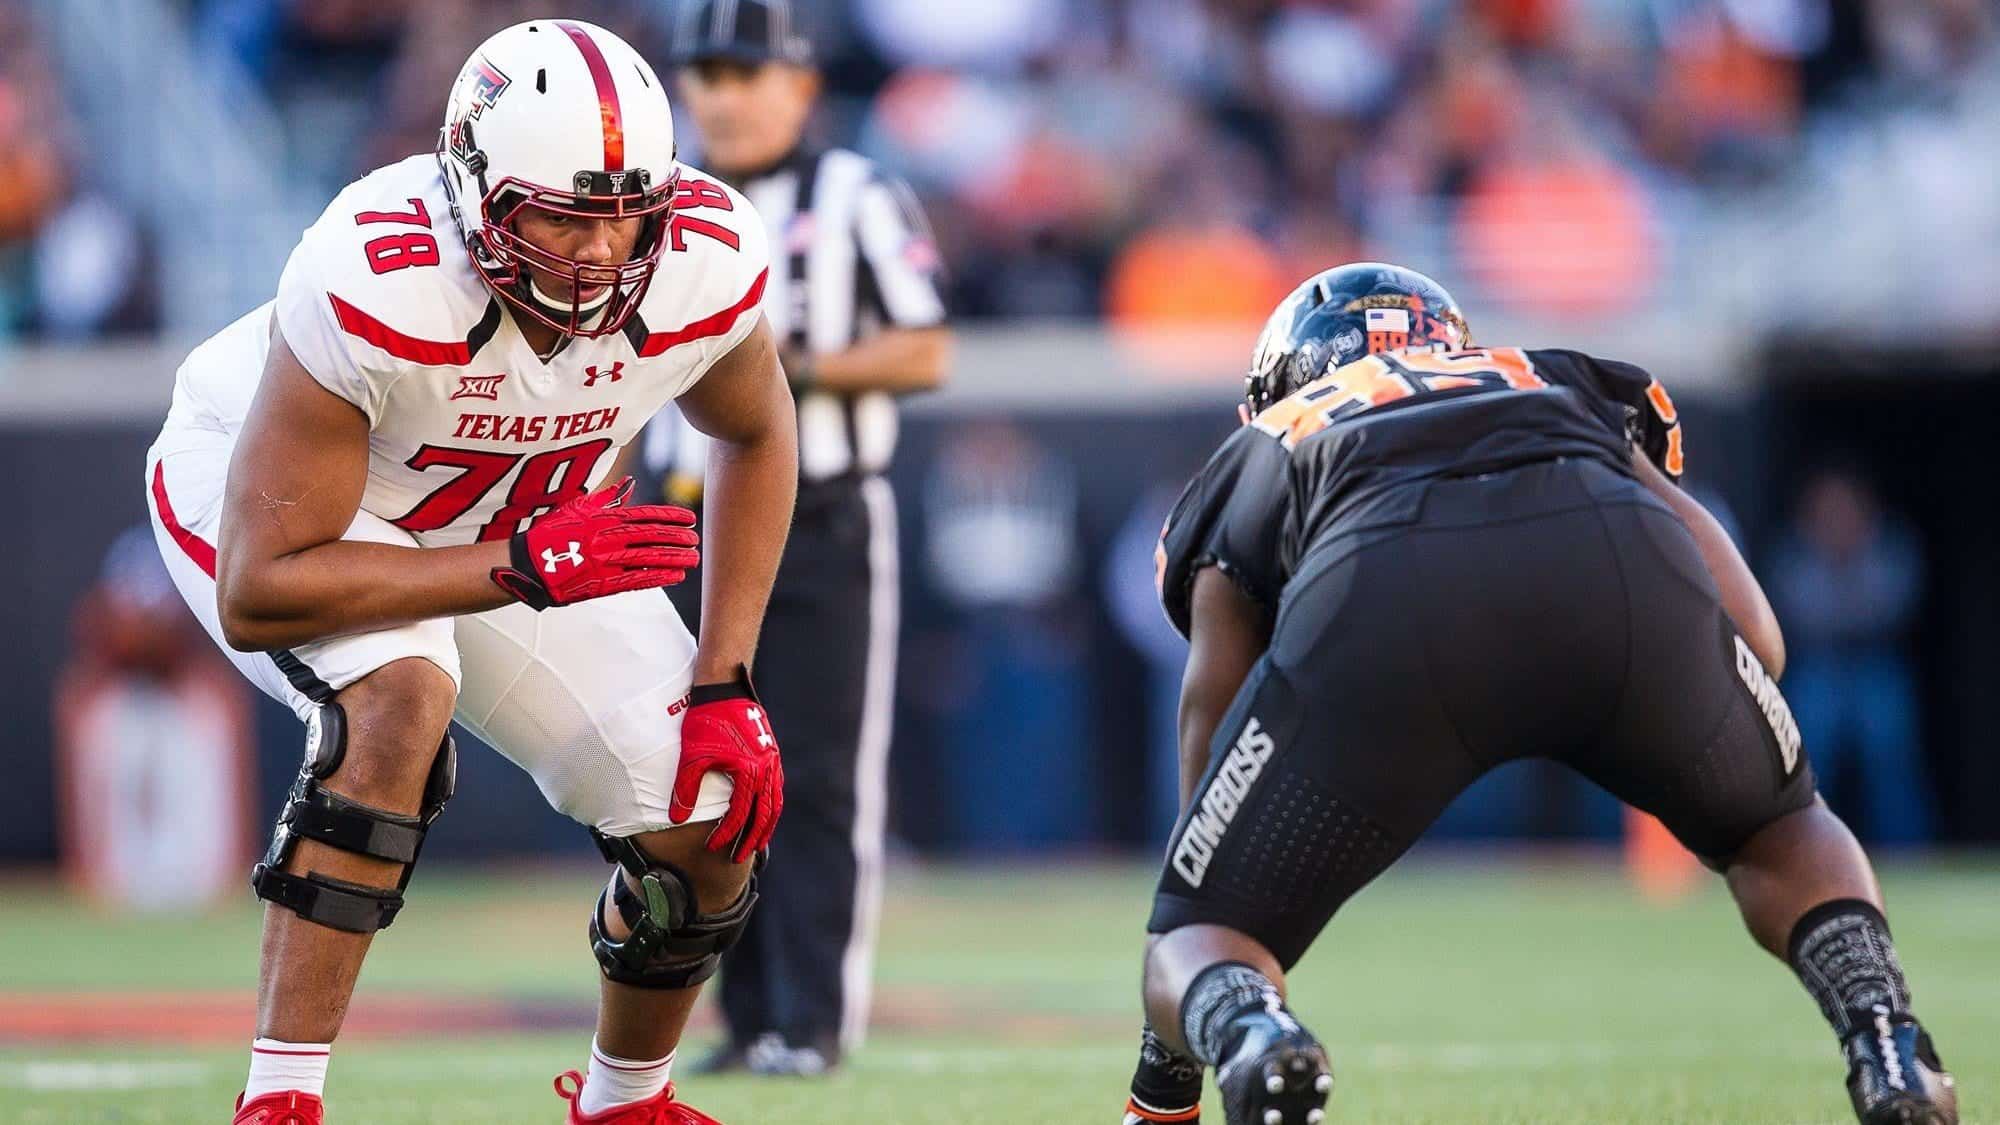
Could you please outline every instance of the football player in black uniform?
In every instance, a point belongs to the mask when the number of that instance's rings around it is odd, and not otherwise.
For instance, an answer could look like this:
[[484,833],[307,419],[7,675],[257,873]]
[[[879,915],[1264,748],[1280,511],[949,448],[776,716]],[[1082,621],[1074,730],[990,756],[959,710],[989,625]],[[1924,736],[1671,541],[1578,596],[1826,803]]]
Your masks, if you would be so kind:
[[1784,644],[1763,592],[1713,517],[1678,488],[1682,437],[1672,399],[1644,370],[1571,351],[1473,347],[1458,305],[1435,281],[1403,268],[1363,262],[1316,275],[1278,307],[1255,351],[1242,429],[1225,442],[1177,503],[1158,554],[1163,605],[1191,643],[1179,720],[1184,779],[1198,778],[1172,840],[1150,918],[1144,989],[1149,1025],[1126,1122],[1194,1121],[1203,1067],[1214,1067],[1230,1125],[1307,1125],[1320,1121],[1332,1080],[1325,1050],[1284,1006],[1284,977],[1341,904],[1394,862],[1461,791],[1492,767],[1528,755],[1559,759],[1662,822],[1726,879],[1754,939],[1793,968],[1841,1041],[1855,1113],[1868,1125],[1956,1125],[1955,1089],[1912,1012],[1870,864],[1848,829],[1821,803],[1789,709],[1776,687]]

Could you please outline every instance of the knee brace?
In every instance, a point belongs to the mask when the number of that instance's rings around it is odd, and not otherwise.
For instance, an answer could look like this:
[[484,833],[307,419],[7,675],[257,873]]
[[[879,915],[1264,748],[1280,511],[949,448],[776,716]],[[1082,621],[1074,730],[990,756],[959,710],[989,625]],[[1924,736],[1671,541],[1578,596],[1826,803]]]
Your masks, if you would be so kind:
[[[726,909],[706,914],[696,912],[694,887],[684,871],[649,857],[629,838],[606,836],[593,830],[592,834],[602,854],[639,882],[641,888],[635,892],[625,878],[615,878],[594,904],[588,930],[593,951],[607,980],[643,988],[672,989],[688,988],[708,980],[718,969],[722,953],[738,940],[757,901],[756,874],[765,860],[762,852],[755,858],[752,874],[741,896]],[[616,910],[631,934],[621,942],[608,938],[601,923],[608,907]]]
[[[448,732],[434,757],[418,815],[408,816],[364,805],[326,790],[321,783],[337,772],[346,752],[346,715],[338,702],[326,702],[308,722],[305,761],[279,815],[269,850],[252,871],[251,884],[259,898],[286,907],[309,921],[347,932],[370,933],[390,925],[403,902],[403,895],[427,832],[455,788],[456,745]],[[281,870],[301,839],[404,865],[401,877],[393,889],[368,887],[314,873],[295,875]]]

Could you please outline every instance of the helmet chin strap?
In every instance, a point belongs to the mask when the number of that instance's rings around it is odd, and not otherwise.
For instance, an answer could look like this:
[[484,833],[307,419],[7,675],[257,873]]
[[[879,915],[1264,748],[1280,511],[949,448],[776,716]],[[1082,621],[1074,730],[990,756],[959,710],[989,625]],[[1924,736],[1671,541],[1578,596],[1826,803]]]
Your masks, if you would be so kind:
[[[567,316],[572,308],[570,301],[560,301],[550,296],[541,288],[530,274],[527,287],[531,299],[555,315]],[[615,284],[606,284],[599,295],[577,305],[579,312],[588,313],[596,311],[609,302],[616,289]]]

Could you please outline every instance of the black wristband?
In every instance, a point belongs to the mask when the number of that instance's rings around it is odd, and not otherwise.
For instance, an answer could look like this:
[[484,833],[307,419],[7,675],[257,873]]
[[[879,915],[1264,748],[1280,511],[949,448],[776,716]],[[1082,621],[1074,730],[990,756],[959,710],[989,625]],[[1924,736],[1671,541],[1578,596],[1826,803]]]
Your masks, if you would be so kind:
[[536,571],[524,530],[518,531],[509,538],[510,562],[513,568],[534,579],[538,584],[542,581]]
[[738,665],[736,678],[725,683],[700,684],[692,687],[689,694],[689,706],[697,706],[730,699],[746,698],[759,703],[746,666]]
[[552,592],[534,566],[524,533],[517,533],[510,537],[509,550],[510,566],[494,568],[490,573],[491,580],[520,602],[539,612],[548,609],[556,603]]

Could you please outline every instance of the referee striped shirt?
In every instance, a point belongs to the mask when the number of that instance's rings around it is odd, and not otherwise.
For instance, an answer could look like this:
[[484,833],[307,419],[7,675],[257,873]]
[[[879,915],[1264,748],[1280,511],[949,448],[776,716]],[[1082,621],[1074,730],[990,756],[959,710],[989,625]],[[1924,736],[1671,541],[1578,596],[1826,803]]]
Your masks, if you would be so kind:
[[[933,235],[910,188],[857,152],[835,149],[799,149],[773,169],[736,186],[753,204],[769,231],[774,260],[763,306],[782,350],[815,354],[838,352],[881,329],[930,327],[944,323],[946,308],[939,289],[941,262]],[[896,445],[898,424],[895,397],[882,390],[849,395],[812,388],[797,401],[801,477],[808,483],[878,474],[886,470]],[[677,415],[663,415],[647,429],[644,450],[647,467],[667,476],[669,493],[689,498],[697,488],[706,460],[707,440]]]

